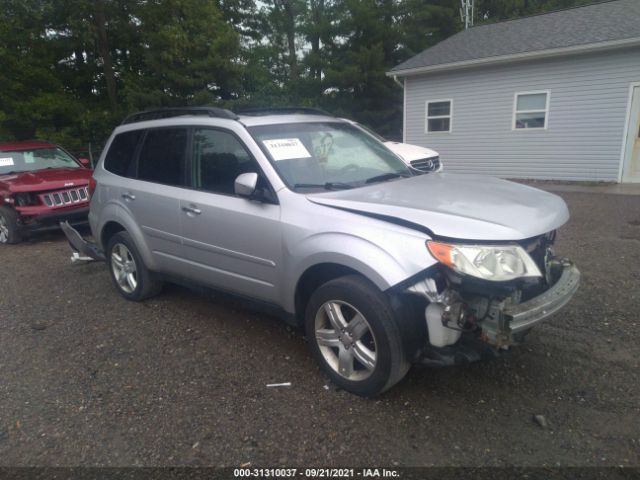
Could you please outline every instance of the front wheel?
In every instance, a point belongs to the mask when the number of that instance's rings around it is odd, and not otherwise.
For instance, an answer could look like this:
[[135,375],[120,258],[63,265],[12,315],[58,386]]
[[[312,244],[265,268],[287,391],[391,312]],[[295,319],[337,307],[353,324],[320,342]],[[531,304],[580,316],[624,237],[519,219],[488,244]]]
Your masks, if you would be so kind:
[[16,211],[9,207],[4,206],[0,206],[0,244],[14,244],[19,243],[22,239],[19,228],[18,221],[18,215]]
[[386,296],[367,280],[357,275],[349,275],[331,281],[323,285],[314,292],[307,307],[305,318],[305,327],[312,351],[320,366],[336,384],[348,391],[363,396],[374,396],[390,388],[402,379],[410,366],[405,357],[400,330]]

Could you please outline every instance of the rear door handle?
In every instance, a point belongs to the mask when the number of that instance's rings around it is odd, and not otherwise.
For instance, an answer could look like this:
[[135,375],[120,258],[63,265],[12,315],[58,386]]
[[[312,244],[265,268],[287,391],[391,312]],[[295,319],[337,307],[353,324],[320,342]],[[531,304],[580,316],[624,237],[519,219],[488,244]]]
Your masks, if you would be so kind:
[[188,205],[190,206],[184,206],[183,205],[182,210],[188,214],[196,215],[200,215],[202,211],[193,205]]
[[136,196],[130,193],[131,192],[126,192],[121,195],[125,200],[131,201],[135,200]]

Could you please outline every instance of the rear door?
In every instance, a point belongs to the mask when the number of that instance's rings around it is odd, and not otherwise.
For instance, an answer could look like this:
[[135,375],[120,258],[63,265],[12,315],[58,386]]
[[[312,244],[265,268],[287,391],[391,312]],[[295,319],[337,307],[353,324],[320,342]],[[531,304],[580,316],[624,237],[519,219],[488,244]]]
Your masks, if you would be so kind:
[[180,233],[180,199],[187,191],[185,185],[187,181],[186,164],[189,132],[188,127],[151,128],[145,131],[138,152],[135,173],[121,183],[119,191],[119,201],[142,231],[146,247],[150,252],[158,270],[177,273],[180,269],[183,253]]
[[191,191],[188,199],[180,202],[185,257],[192,265],[191,275],[205,284],[276,303],[279,299],[277,291],[277,281],[282,259],[282,249],[280,219],[280,209],[275,195],[271,190],[272,201],[257,201],[239,197],[234,194],[234,181],[242,173],[255,172],[260,174],[259,188],[270,189],[255,160],[236,136],[228,130],[206,127],[194,127],[191,161]]

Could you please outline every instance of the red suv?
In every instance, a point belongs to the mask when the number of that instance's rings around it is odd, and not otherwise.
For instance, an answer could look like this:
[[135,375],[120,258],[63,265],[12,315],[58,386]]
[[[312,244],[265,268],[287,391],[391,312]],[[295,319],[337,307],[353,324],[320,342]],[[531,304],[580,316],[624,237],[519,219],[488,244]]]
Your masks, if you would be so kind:
[[89,184],[92,174],[89,161],[85,159],[78,160],[59,146],[46,142],[30,142],[0,143],[0,244],[17,243],[28,233],[58,228],[59,222],[65,220],[77,225],[86,223],[89,209]]

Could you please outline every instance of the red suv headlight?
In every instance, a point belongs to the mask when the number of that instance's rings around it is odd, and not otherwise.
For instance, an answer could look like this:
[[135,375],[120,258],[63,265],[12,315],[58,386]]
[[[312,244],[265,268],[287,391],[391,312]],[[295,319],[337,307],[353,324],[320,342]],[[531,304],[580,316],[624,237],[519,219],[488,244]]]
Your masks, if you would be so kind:
[[39,204],[38,198],[35,194],[28,192],[17,193],[13,194],[13,198],[15,206],[30,206]]

